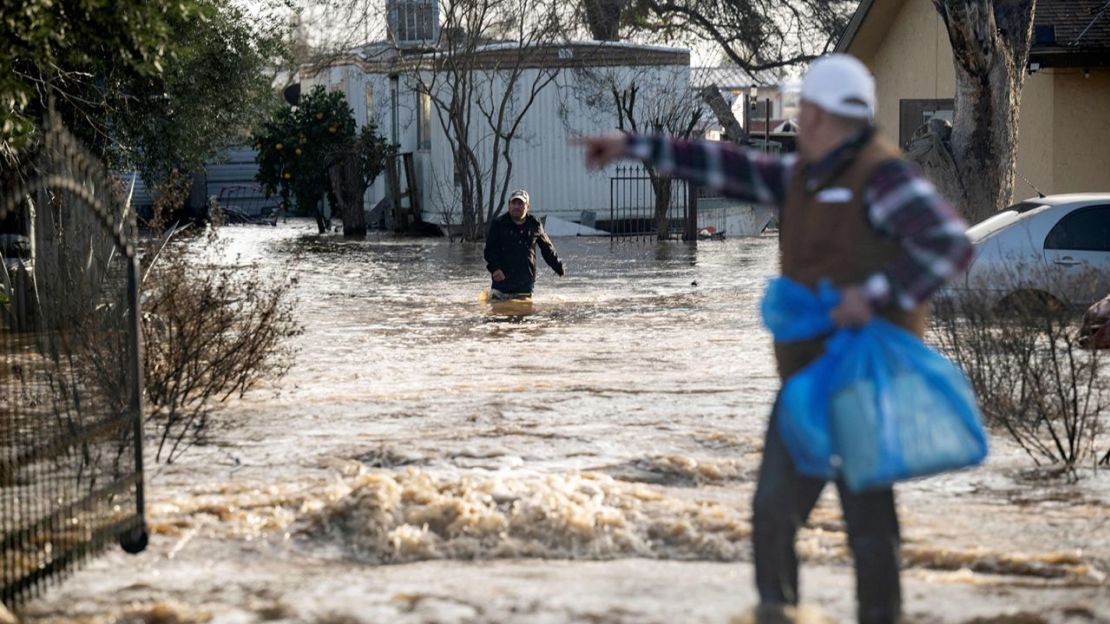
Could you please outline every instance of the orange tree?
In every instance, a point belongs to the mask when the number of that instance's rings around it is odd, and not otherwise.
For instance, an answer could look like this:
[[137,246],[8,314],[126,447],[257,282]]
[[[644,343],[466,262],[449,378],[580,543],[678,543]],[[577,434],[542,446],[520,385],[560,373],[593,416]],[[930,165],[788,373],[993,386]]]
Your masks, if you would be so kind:
[[356,138],[356,125],[352,111],[341,92],[327,92],[321,85],[302,98],[298,107],[282,107],[254,138],[259,168],[257,178],[267,195],[280,194],[284,207],[288,210],[291,206],[291,198],[300,214],[308,213],[316,219],[320,233],[326,232],[330,225],[330,219],[324,213],[320,203],[330,190],[329,170],[350,148]]

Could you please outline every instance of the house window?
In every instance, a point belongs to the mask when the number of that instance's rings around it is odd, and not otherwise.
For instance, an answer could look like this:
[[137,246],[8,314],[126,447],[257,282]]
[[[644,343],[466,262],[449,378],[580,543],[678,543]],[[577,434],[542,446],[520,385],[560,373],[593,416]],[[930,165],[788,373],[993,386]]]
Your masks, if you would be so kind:
[[438,5],[435,0],[392,0],[389,4],[389,25],[396,42],[400,44],[435,41],[437,35]]
[[418,116],[417,133],[418,149],[426,150],[431,148],[431,128],[432,104],[430,94],[425,90],[421,89],[417,94],[417,108]]
[[365,109],[367,122],[368,124],[374,117],[373,85],[367,82],[364,87],[365,99]]
[[902,99],[900,103],[899,136],[899,144],[904,148],[908,147],[916,131],[934,118],[939,118],[951,122],[954,114],[954,101],[950,99]]

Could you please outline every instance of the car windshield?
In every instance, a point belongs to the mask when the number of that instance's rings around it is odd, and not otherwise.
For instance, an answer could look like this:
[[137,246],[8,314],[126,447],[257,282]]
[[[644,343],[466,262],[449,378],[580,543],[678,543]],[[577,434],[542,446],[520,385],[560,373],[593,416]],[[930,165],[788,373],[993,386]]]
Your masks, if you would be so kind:
[[1019,220],[1024,214],[1044,205],[1032,202],[1024,202],[1014,205],[972,226],[967,230],[967,234],[971,241],[975,243],[985,238],[991,234]]

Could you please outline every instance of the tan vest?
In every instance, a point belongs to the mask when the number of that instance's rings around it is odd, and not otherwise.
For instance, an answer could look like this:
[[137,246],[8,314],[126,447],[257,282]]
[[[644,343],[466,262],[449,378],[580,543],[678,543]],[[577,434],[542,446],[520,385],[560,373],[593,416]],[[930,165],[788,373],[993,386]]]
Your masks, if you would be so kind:
[[[837,286],[858,284],[874,273],[883,269],[902,251],[896,241],[884,237],[871,226],[863,201],[864,187],[880,164],[901,157],[898,150],[876,136],[864,146],[850,165],[823,188],[826,196],[837,201],[818,201],[822,191],[811,193],[806,190],[806,180],[800,162],[793,173],[780,219],[781,274],[813,288],[825,277]],[[785,379],[822,354],[824,338],[774,345],[780,378]],[[907,312],[893,305],[879,311],[879,315],[921,336],[926,323],[926,305]],[[828,189],[848,189],[850,196],[843,192]]]

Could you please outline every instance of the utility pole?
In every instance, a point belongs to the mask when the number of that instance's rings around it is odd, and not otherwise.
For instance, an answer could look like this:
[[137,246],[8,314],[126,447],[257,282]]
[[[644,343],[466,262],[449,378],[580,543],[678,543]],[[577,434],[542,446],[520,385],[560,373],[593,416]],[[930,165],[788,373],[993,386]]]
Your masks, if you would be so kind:
[[770,143],[771,105],[771,99],[767,98],[765,101],[766,110],[765,111],[766,115],[765,136],[764,152],[770,152],[769,141]]

